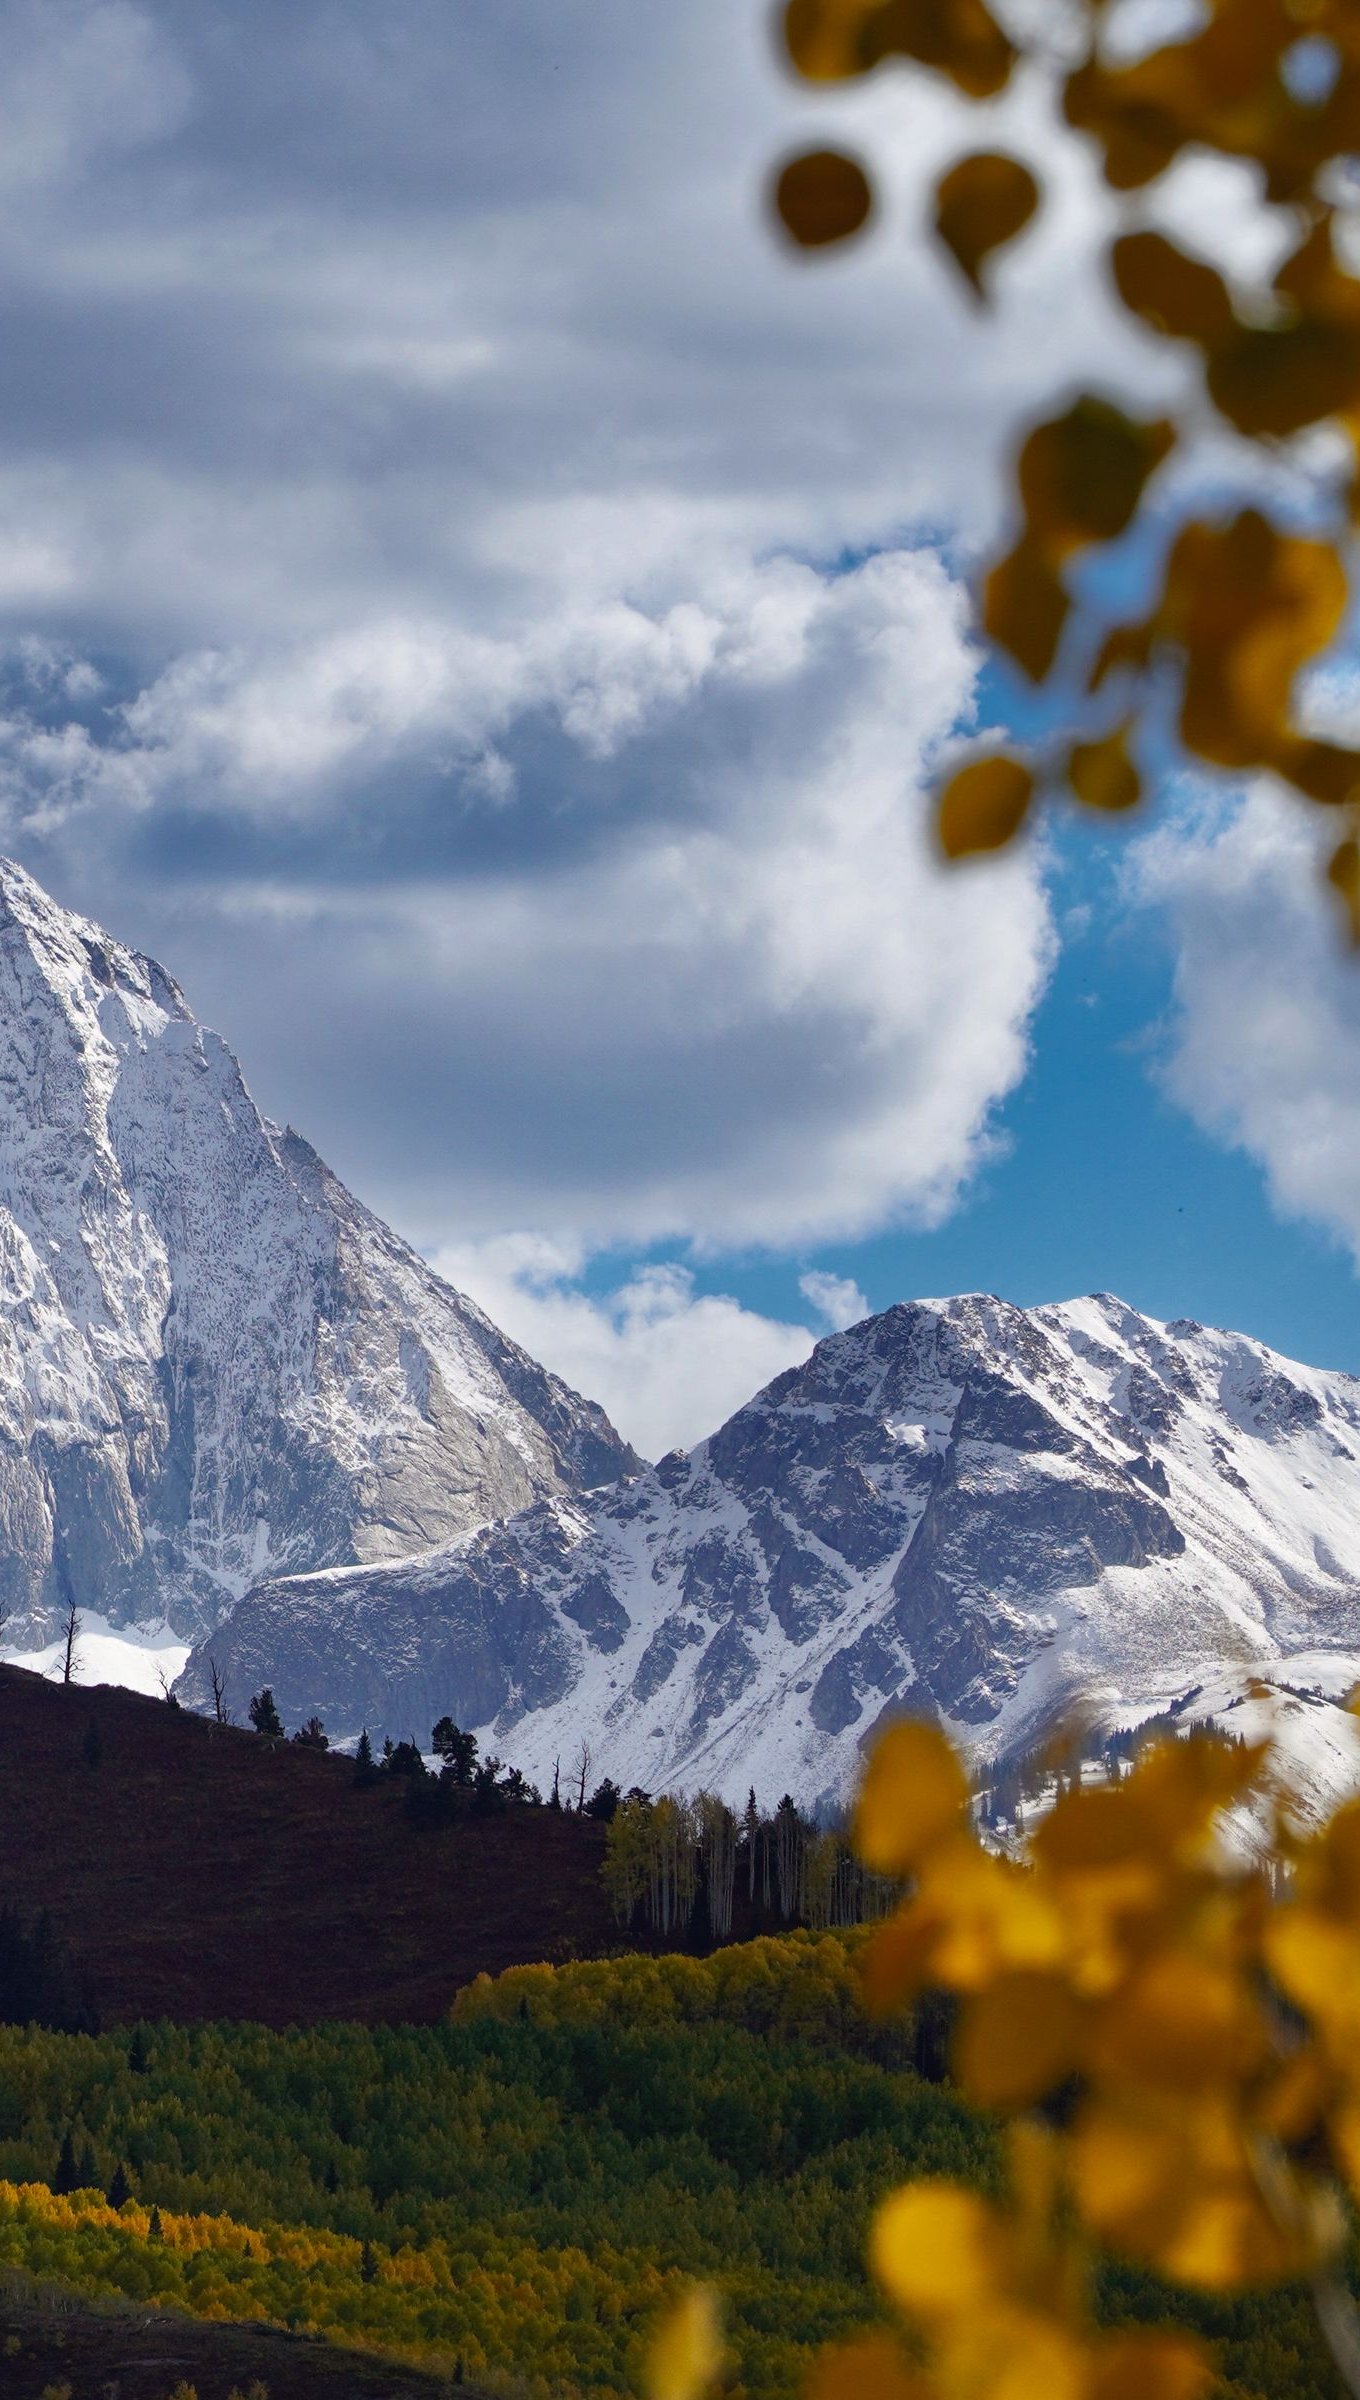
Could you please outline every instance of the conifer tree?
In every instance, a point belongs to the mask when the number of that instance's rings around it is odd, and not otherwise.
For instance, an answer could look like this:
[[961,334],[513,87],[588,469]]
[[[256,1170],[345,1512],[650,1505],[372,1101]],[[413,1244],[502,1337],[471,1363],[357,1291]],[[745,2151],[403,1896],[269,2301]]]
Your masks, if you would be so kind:
[[354,1783],[361,1787],[369,1784],[376,1779],[378,1771],[374,1758],[368,1729],[363,1727],[355,1753],[354,1768]]
[[437,1722],[432,1731],[432,1747],[443,1763],[441,1772],[451,1782],[460,1787],[471,1787],[477,1768],[478,1744],[475,1736],[460,1729],[447,1714]]
[[256,1733],[270,1739],[281,1739],[284,1734],[284,1728],[277,1709],[272,1689],[266,1686],[250,1700],[248,1713],[251,1724]]
[[131,2186],[123,2165],[120,2161],[107,2188],[106,2197],[109,2206],[117,2211],[132,2197]]
[[68,2126],[63,2136],[59,2156],[52,2178],[51,2189],[56,2195],[69,2195],[79,2188],[79,2172],[72,2129]]

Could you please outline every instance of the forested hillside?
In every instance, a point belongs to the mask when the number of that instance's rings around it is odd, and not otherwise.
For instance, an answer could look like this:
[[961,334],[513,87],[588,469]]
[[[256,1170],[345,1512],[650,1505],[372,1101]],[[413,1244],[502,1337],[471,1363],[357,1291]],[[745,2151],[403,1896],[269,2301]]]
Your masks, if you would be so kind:
[[[259,2317],[378,2347],[471,2381],[508,2376],[568,2393],[635,2391],[646,2330],[683,2273],[711,2276],[727,2294],[736,2364],[733,2393],[790,2400],[814,2347],[875,2313],[862,2268],[864,2225],[875,2200],[906,2173],[944,2173],[994,2183],[998,2162],[992,2131],[940,2082],[937,2026],[871,2027],[857,2008],[853,1934],[752,1942],[706,1960],[641,1958],[516,1971],[468,1990],[450,2023],[422,2028],[324,2026],[281,2033],[250,2025],[143,2026],[93,2038],[9,2029],[0,2033],[0,2263],[213,2316]],[[1222,2342],[1228,2391],[1255,2400],[1331,2400],[1335,2389],[1304,2305],[1278,2294],[1192,2312]],[[1132,2275],[1112,2279],[1106,2297],[1119,2314],[1164,2315],[1168,2296]]]
[[522,1959],[592,1955],[618,1946],[620,1934],[599,1878],[606,1829],[586,1815],[512,1806],[438,1828],[412,1822],[401,1777],[357,1785],[351,1759],[280,1742],[118,1688],[62,1688],[16,1667],[0,1666],[0,1903],[30,1925],[48,1911],[69,1955],[76,1994],[104,2024],[165,2014],[185,2021],[237,2015],[279,2025],[325,2019],[428,2022],[442,2015],[462,1982]]

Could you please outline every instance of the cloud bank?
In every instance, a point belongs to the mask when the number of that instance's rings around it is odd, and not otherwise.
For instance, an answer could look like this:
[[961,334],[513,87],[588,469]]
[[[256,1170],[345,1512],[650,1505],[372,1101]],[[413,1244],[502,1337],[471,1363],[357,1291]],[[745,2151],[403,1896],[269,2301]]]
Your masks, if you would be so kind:
[[1324,813],[1259,787],[1243,801],[1176,825],[1141,846],[1134,869],[1136,893],[1167,910],[1176,951],[1175,999],[1164,1069],[1167,1088],[1207,1133],[1247,1152],[1262,1167],[1276,1209],[1324,1227],[1360,1260],[1360,972],[1341,935],[1340,912],[1322,880],[1322,868],[1337,832]]
[[[1019,313],[982,327],[916,231],[935,171],[966,139],[1033,144],[1032,94],[980,120],[942,90],[884,79],[836,103],[837,136],[874,152],[885,198],[881,230],[854,255],[820,267],[781,256],[757,203],[772,158],[828,125],[823,105],[773,72],[763,14],[708,0],[658,16],[614,0],[527,0],[452,12],[439,0],[302,0],[282,13],[256,0],[0,0],[8,72],[0,104],[0,302],[0,840],[58,892],[162,958],[238,1050],[265,1107],[297,1124],[371,1202],[429,1251],[484,1260],[509,1229],[593,1251],[672,1247],[673,1266],[577,1316],[538,1293],[543,1354],[569,1371],[572,1340],[636,1361],[639,1424],[672,1431],[654,1386],[687,1384],[691,1434],[759,1378],[860,1298],[807,1284],[808,1328],[714,1310],[684,1282],[686,1260],[759,1247],[805,1257],[823,1240],[942,1218],[988,1151],[996,1106],[1021,1075],[1052,936],[1034,857],[941,879],[925,833],[927,779],[974,700],[958,565],[998,511],[1000,429],[1064,380],[1101,305],[1087,256],[1103,204],[1078,148],[1042,161],[1060,201],[1005,269]],[[1138,335],[1111,330],[1110,369],[1141,371]]]

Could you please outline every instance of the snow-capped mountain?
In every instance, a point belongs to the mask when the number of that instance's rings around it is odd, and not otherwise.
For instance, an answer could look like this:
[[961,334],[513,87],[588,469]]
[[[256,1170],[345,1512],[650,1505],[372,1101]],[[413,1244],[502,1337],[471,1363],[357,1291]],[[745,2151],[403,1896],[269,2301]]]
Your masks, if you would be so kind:
[[39,1639],[72,1600],[113,1624],[162,1619],[187,1636],[204,1633],[262,1575],[410,1553],[546,1498],[599,1483],[638,1463],[603,1415],[535,1364],[356,1201],[303,1140],[262,1118],[225,1043],[198,1023],[167,972],[56,905],[24,871],[0,860],[0,1607],[9,1612],[8,1642]]
[[625,1784],[841,1797],[854,1780],[863,1743],[885,1712],[930,1711],[986,1760],[1017,1755],[1075,1707],[1117,1726],[1173,1704],[1227,1711],[1259,1674],[1335,1697],[1360,1671],[1360,1380],[1294,1365],[1251,1340],[1184,1321],[1163,1325],[1106,1296],[1025,1311],[982,1295],[899,1306],[823,1342],[690,1453],[675,1453],[616,1490],[575,1500],[555,1498],[423,1558],[260,1583],[189,1666],[181,1689],[202,1701],[212,1652],[238,1700],[268,1681],[289,1721],[320,1713],[334,1733],[423,1734],[445,1710],[541,1780],[588,1741],[593,1765]]

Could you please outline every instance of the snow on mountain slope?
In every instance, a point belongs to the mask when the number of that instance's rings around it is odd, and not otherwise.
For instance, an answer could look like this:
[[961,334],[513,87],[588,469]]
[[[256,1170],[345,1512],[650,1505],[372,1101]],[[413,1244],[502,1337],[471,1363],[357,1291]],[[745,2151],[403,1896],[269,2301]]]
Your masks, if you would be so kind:
[[263,1574],[410,1553],[554,1493],[601,1482],[637,1462],[601,1413],[544,1372],[355,1200],[302,1139],[262,1118],[225,1043],[198,1024],[166,971],[55,905],[22,869],[0,860],[0,1605],[10,1613],[7,1642],[41,1639],[71,1599],[116,1624],[166,1619],[177,1634],[202,1634]]
[[611,1493],[543,1504],[437,1552],[394,1564],[261,1583],[188,1668],[181,1689],[202,1700],[210,1650],[228,1674],[237,1706],[267,1680],[290,1721],[319,1712],[335,1733],[422,1734],[446,1710],[541,1780],[588,1741],[594,1768],[621,1782],[831,1799],[847,1793],[866,1738],[885,1713],[928,1710],[986,1760],[1022,1753],[1067,1711],[1125,1723],[1216,1682],[1222,1709],[1261,1672],[1285,1678],[1296,1655],[1325,1654],[1334,1683],[1360,1675],[1360,1381],[1293,1365],[1249,1339],[1183,1321],[1162,1326],[1107,1295],[1027,1312],[977,1295],[899,1306],[825,1341],[689,1454],[676,1453]]

